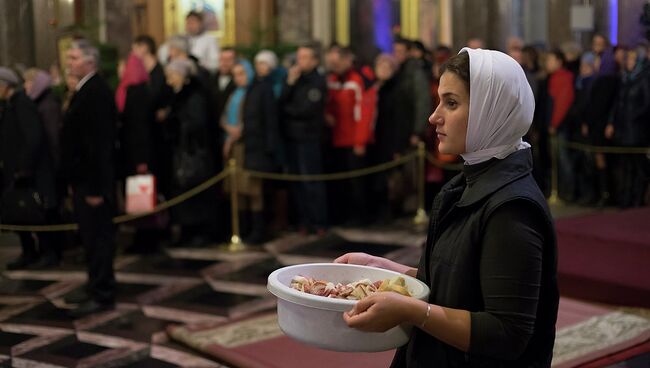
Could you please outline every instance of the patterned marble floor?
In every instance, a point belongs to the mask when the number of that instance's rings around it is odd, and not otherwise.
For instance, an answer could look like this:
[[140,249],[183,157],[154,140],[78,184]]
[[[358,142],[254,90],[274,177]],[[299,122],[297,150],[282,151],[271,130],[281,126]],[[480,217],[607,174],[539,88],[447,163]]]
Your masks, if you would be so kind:
[[[74,306],[64,303],[64,297],[84,286],[85,274],[77,249],[69,251],[63,267],[44,271],[2,271],[0,278],[0,367],[224,367],[233,366],[172,339],[170,331],[195,331],[208,326],[217,326],[273,311],[276,300],[266,291],[266,279],[269,273],[282,266],[310,262],[328,262],[340,254],[351,251],[364,251],[413,265],[417,263],[425,236],[424,229],[413,227],[408,219],[391,226],[365,229],[334,229],[323,237],[287,234],[260,247],[237,253],[229,253],[215,246],[206,248],[173,248],[157,254],[144,256],[120,255],[115,262],[118,289],[116,309],[76,320],[69,318],[65,312]],[[18,254],[18,244],[13,234],[0,234],[0,270],[4,269],[4,263]],[[648,353],[617,364],[613,367],[646,367],[650,359]],[[555,217],[576,215],[584,210],[553,206]]]
[[[425,238],[423,230],[414,228],[406,221],[391,227],[362,230],[335,229],[323,237],[289,234],[269,242],[262,247],[236,253],[230,253],[214,247],[192,249],[176,248],[152,255],[141,256],[121,255],[115,261],[117,283],[117,309],[74,320],[68,317],[66,311],[74,306],[65,303],[64,297],[83,287],[86,276],[75,252],[70,251],[62,268],[41,271],[3,271],[0,277],[0,366],[97,367],[228,367],[222,362],[171,340],[167,332],[169,326],[180,326],[191,329],[197,326],[223,323],[275,309],[275,298],[266,291],[266,279],[269,273],[282,266],[307,262],[329,261],[347,251],[365,251],[413,264],[417,261],[421,245]],[[15,256],[9,250],[17,247],[9,245],[3,251],[2,262]],[[4,234],[0,240],[10,239]]]

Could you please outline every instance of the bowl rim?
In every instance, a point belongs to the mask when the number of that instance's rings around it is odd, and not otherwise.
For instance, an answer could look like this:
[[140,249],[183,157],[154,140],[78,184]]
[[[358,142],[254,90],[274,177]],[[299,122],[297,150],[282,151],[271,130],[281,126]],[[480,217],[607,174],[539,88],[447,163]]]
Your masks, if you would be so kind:
[[309,266],[340,267],[347,267],[377,270],[397,276],[400,276],[415,282],[421,285],[423,289],[420,296],[411,296],[415,298],[420,298],[429,295],[430,291],[428,285],[418,279],[411,276],[394,271],[376,267],[362,265],[333,263],[305,263],[295,265],[285,266],[274,271],[268,276],[267,288],[269,292],[278,298],[289,302],[307,307],[332,311],[349,311],[358,301],[354,300],[330,298],[301,292],[281,283],[278,279],[278,275],[288,269]]

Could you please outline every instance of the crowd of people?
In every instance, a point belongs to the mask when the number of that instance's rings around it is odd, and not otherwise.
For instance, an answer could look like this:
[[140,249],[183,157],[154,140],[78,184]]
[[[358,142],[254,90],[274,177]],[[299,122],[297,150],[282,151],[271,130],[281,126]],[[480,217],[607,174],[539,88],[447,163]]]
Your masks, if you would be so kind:
[[[366,177],[331,182],[307,181],[289,183],[265,181],[249,172],[271,172],[303,175],[351,171],[397,159],[410,152],[423,142],[438,164],[426,164],[427,202],[454,173],[445,164],[461,163],[459,156],[438,153],[435,127],[426,122],[440,100],[437,92],[441,67],[455,52],[445,45],[428,51],[421,42],[396,37],[392,54],[378,53],[372,65],[359,65],[351,48],[334,44],[324,49],[317,43],[304,44],[280,60],[272,50],[261,50],[249,61],[233,48],[219,48],[216,39],[204,31],[202,15],[193,11],[187,15],[186,34],[172,37],[158,50],[152,36],[138,36],[118,66],[119,84],[113,91],[100,74],[98,49],[84,39],[75,40],[66,55],[63,77],[35,68],[21,72],[0,67],[0,161],[2,200],[0,215],[3,223],[52,224],[66,221],[65,208],[73,208],[89,261],[89,310],[113,304],[115,284],[111,261],[115,251],[113,215],[123,207],[123,183],[129,175],[154,174],[160,201],[182,194],[224,169],[231,158],[240,167],[236,189],[226,183],[209,189],[172,208],[168,217],[160,214],[136,223],[133,251],[151,251],[171,237],[169,228],[181,229],[173,245],[202,246],[229,235],[228,194],[235,190],[239,197],[242,232],[247,243],[260,244],[275,230],[293,226],[302,233],[324,234],[330,225],[362,225],[403,215],[416,183],[411,165]],[[577,142],[595,146],[648,147],[650,138],[650,48],[611,46],[604,36],[594,35],[592,49],[584,52],[574,46],[545,51],[510,38],[506,52],[521,64],[535,95],[535,116],[527,138],[533,148],[535,179],[547,196],[551,189],[551,155],[557,152],[560,198],[586,205],[640,206],[648,203],[649,156],[642,154],[615,155],[572,149],[565,142]],[[51,267],[60,263],[62,241],[59,234],[20,232],[22,255],[7,266],[11,269]],[[24,198],[36,205],[18,208],[15,199]],[[468,47],[483,48],[481,39],[469,40]],[[558,138],[557,151],[550,144],[552,136]]]

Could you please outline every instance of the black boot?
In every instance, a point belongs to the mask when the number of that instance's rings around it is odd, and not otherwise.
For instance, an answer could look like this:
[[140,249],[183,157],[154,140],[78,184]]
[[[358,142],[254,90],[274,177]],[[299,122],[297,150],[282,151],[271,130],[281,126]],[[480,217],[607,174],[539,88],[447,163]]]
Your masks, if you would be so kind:
[[251,217],[252,219],[252,229],[250,233],[243,241],[248,244],[257,245],[262,243],[266,240],[264,215],[261,211],[259,212],[253,212]]
[[20,239],[22,251],[21,255],[16,259],[10,262],[6,265],[7,270],[12,270],[25,269],[27,268],[38,260],[38,257],[36,249],[35,241],[32,233],[25,232],[21,232],[18,234]]
[[608,180],[607,171],[606,169],[599,169],[597,175],[599,189],[600,197],[596,205],[598,207],[603,207],[609,204],[610,200],[610,196]]

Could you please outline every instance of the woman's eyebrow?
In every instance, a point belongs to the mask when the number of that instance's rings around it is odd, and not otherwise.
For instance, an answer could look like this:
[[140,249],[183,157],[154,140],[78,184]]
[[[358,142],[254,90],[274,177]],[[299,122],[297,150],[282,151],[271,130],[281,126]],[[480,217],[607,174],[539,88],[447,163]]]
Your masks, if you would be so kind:
[[447,97],[451,96],[458,97],[460,96],[452,92],[446,92],[442,94],[441,97]]

